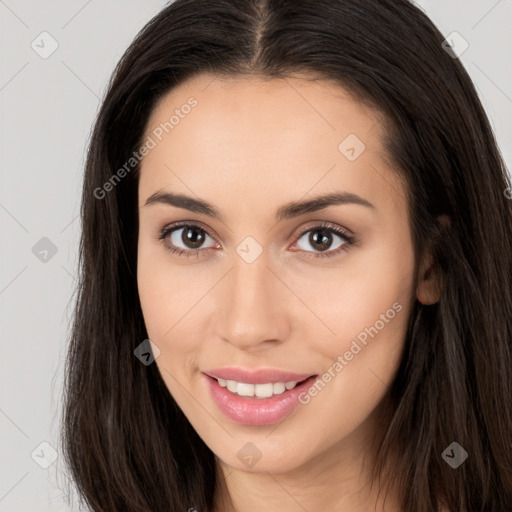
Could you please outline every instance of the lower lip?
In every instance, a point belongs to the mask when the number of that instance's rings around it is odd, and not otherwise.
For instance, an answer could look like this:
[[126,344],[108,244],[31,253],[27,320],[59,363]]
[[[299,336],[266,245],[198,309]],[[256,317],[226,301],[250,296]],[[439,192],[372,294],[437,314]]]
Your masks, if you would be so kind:
[[224,414],[228,418],[237,423],[247,425],[268,425],[276,423],[282,420],[290,414],[299,404],[299,397],[302,393],[307,391],[316,380],[318,376],[312,376],[291,390],[286,390],[282,393],[268,398],[243,397],[229,391],[224,387],[220,386],[217,380],[205,375],[211,396],[218,407]]

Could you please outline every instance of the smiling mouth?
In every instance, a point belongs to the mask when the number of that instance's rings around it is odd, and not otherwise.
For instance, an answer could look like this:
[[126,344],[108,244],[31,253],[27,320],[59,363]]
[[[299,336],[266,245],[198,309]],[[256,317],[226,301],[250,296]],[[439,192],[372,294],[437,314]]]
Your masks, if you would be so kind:
[[282,394],[293,389],[307,380],[317,376],[316,375],[307,377],[299,381],[283,381],[279,382],[255,384],[240,382],[233,380],[210,377],[209,378],[218,382],[219,386],[225,388],[234,395],[246,398],[260,399],[267,398]]
[[[213,401],[221,412],[230,420],[238,424],[260,426],[275,424],[283,420],[302,403],[299,398],[316,382],[318,374],[308,376],[304,374],[285,372],[280,372],[279,378],[284,378],[283,382],[270,377],[277,373],[267,373],[263,378],[263,371],[256,379],[255,374],[239,373],[240,377],[249,376],[247,380],[260,380],[256,383],[245,383],[204,374],[208,390]],[[289,381],[288,377],[296,377],[297,381]],[[230,376],[234,376],[237,372],[231,372]],[[273,382],[264,382],[268,380],[273,380]],[[227,376],[225,371],[223,376]]]

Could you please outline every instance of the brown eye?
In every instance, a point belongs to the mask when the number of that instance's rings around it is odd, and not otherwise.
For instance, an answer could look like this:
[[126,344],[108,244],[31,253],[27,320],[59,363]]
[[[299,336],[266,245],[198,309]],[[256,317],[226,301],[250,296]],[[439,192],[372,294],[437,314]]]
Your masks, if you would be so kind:
[[313,248],[320,251],[324,251],[329,249],[332,243],[333,237],[331,232],[324,228],[317,229],[309,231],[308,243],[310,243]]
[[159,237],[169,251],[180,254],[198,254],[208,249],[210,247],[202,247],[207,239],[209,239],[215,242],[207,233],[205,230],[198,226],[193,224],[181,224],[179,225],[169,226],[163,229]]
[[[303,232],[299,238],[299,241],[304,238],[308,241],[302,248],[297,241],[298,248],[307,252],[312,252],[308,249],[307,244],[312,248],[313,252],[334,252],[336,253],[339,248],[351,243],[351,238],[336,228],[321,226],[317,226]],[[337,237],[339,239],[339,243],[335,247],[331,247]],[[304,235],[310,235],[306,238]]]
[[182,233],[180,237],[180,242],[183,242],[188,248],[193,249],[198,249],[204,243],[205,237],[205,231],[195,226],[188,226],[190,227],[180,228],[178,231],[182,230]]

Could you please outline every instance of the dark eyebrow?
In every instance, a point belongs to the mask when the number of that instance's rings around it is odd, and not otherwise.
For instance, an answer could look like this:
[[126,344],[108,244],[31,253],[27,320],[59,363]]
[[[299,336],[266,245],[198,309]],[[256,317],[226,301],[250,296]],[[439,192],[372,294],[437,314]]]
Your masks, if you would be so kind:
[[[276,212],[275,221],[278,222],[284,219],[294,218],[303,214],[318,211],[333,205],[352,204],[361,205],[370,208],[375,209],[375,205],[355,194],[346,192],[321,195],[309,200],[303,201],[290,202],[282,207]],[[151,195],[146,201],[145,206],[158,203],[165,204],[189,210],[189,211],[205,215],[222,221],[222,216],[218,210],[210,204],[205,201],[180,194],[158,191]]]

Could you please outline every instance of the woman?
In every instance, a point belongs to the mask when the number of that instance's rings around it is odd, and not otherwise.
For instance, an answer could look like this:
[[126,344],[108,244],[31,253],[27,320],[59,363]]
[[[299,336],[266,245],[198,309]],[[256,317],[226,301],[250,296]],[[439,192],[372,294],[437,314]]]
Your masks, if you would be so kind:
[[469,77],[458,60],[443,48],[443,37],[423,13],[405,0],[236,1],[176,0],[147,24],[119,62],[97,120],[88,153],[82,203],[81,279],[67,366],[63,445],[70,470],[84,501],[95,511],[244,511],[261,510],[496,511],[512,510],[511,383],[512,294],[510,181],[486,116]]

